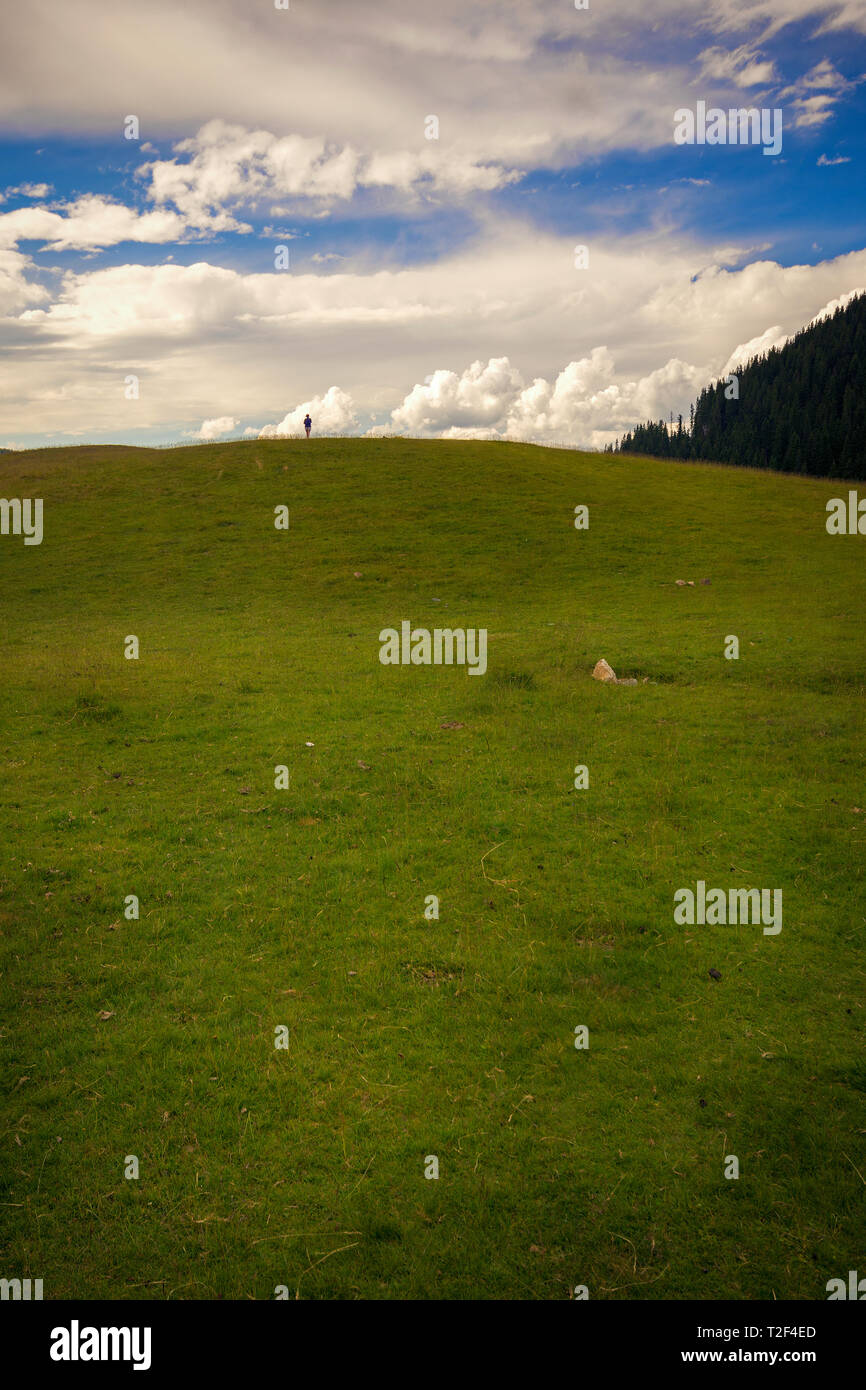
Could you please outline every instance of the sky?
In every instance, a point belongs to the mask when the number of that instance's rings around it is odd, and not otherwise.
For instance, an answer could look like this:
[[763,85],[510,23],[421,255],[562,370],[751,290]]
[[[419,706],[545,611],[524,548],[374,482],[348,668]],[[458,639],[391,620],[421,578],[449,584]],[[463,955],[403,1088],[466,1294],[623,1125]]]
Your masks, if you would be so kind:
[[[523,439],[601,448],[640,421],[686,414],[701,388],[866,286],[866,0],[436,0],[183,0],[117,7],[104,0],[33,0],[0,16],[0,448],[87,442],[141,444],[298,434],[308,410],[316,433]],[[738,109],[764,113],[754,129],[727,118]]]

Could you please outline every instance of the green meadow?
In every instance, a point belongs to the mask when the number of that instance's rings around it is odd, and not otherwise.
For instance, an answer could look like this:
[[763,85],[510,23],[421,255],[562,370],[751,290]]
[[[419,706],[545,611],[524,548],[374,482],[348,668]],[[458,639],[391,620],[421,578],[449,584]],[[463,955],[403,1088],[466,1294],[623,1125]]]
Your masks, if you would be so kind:
[[[41,1278],[54,1299],[458,1299],[568,1299],[583,1285],[591,1300],[825,1299],[827,1280],[866,1270],[866,1056],[864,1046],[866,539],[827,535],[825,503],[850,485],[726,468],[480,442],[393,439],[259,440],[163,450],[89,446],[0,455],[1,495],[44,499],[44,542],[1,536],[0,897],[3,1093],[0,1276]],[[488,630],[488,668],[381,665],[379,632],[401,624]],[[783,930],[771,937],[758,924],[677,926],[673,894],[701,880],[710,887],[782,889]],[[601,656],[637,686],[605,686],[590,677]],[[589,529],[574,529],[576,505],[589,506]],[[278,505],[289,506],[289,530],[274,527]],[[739,660],[723,656],[728,636],[739,637]],[[589,787],[575,790],[576,765],[588,767]]]

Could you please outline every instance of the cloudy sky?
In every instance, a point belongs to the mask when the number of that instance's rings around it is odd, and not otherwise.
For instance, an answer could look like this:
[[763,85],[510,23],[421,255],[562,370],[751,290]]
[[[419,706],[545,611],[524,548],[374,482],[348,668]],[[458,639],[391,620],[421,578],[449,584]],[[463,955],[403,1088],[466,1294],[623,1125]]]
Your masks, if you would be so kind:
[[[866,0],[588,0],[397,0],[147,0],[130,7],[103,0],[30,0],[0,17],[0,447],[88,441],[156,444],[173,440],[297,432],[308,408],[317,431],[524,438],[601,446],[640,420],[684,411],[703,385],[866,285]],[[773,156],[759,144],[677,143],[675,112],[709,108],[781,111],[782,149]]]

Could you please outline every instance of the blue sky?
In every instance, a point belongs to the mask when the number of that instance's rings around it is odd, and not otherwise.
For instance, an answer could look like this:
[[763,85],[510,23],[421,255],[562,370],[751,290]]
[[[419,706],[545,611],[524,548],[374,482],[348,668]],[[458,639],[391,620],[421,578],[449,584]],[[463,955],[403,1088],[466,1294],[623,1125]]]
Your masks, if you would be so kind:
[[[90,440],[135,443],[295,432],[308,409],[321,432],[386,432],[546,439],[600,447],[640,419],[684,410],[707,380],[795,332],[830,304],[866,287],[866,6],[798,0],[658,0],[651,6],[616,0],[582,11],[546,0],[422,3],[385,0],[372,11],[345,1],[252,12],[238,0],[191,0],[181,14],[160,0],[132,20],[93,0],[59,8],[36,0],[31,9],[3,20],[0,168],[0,447]],[[710,106],[781,110],[784,141],[776,157],[750,145],[675,144],[674,111]],[[138,139],[123,138],[129,114],[139,118]],[[289,246],[289,267],[274,265],[279,244]],[[576,265],[575,246],[588,247],[588,265]]]

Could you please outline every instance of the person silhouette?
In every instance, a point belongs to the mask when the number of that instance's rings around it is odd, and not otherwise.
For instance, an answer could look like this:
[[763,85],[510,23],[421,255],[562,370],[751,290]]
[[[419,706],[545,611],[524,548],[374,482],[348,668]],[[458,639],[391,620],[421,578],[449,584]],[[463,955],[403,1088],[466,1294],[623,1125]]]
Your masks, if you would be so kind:
[[305,428],[307,438],[309,438],[311,430],[312,422],[309,412],[305,418],[303,423]]

